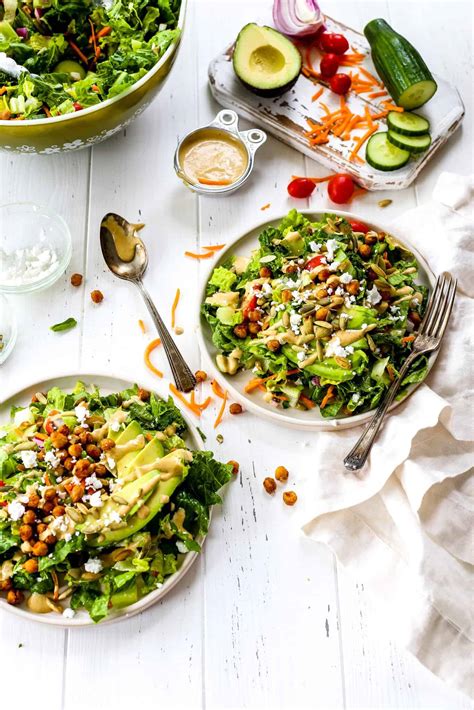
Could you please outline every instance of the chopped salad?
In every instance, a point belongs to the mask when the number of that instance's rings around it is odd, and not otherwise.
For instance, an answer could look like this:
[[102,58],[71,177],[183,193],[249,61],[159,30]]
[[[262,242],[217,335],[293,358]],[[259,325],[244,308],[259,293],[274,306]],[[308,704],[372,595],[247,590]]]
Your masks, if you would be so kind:
[[101,0],[3,0],[0,4],[0,120],[36,119],[67,114],[96,105],[125,91],[149,71],[179,35],[177,24],[181,0]]
[[136,386],[117,393],[106,395],[79,382],[70,394],[55,386],[46,393],[37,393],[28,407],[13,407],[10,422],[0,428],[0,591],[11,605],[25,604],[30,611],[40,613],[57,612],[71,619],[79,609],[86,609],[94,622],[100,622],[112,611],[126,607],[163,585],[166,579],[178,570],[188,551],[200,551],[200,541],[208,530],[210,507],[221,501],[218,491],[232,476],[232,465],[218,463],[210,452],[190,450],[184,440],[187,425],[170,397],[167,401]]
[[[388,234],[371,230],[363,223],[346,221],[343,217],[327,214],[321,220],[313,222],[293,209],[277,227],[269,226],[259,235],[259,247],[249,256],[234,256],[215,268],[209,281],[202,311],[210,326],[214,345],[220,351],[215,360],[221,372],[232,375],[242,370],[251,371],[251,377],[245,388],[248,393],[261,390],[265,401],[279,408],[313,409],[317,405],[324,418],[347,417],[373,409],[379,402],[411,350],[415,331],[423,318],[429,289],[417,283],[418,264],[414,255]],[[422,381],[427,373],[427,357],[419,357],[403,380],[401,398],[409,385]]]

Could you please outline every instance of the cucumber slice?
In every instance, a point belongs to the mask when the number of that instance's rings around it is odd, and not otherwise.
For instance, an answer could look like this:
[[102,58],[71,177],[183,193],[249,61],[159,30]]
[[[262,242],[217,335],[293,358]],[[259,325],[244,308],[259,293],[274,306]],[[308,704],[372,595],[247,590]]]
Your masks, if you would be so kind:
[[408,161],[410,157],[410,153],[406,150],[401,149],[395,146],[389,141],[387,132],[379,132],[372,135],[367,143],[366,152],[366,160],[374,168],[384,171],[389,171],[396,170],[404,166]]
[[414,113],[408,112],[399,113],[395,111],[390,111],[387,117],[388,128],[400,134],[413,136],[422,135],[429,132],[430,127],[429,120]]
[[414,84],[401,94],[397,102],[398,105],[408,110],[420,107],[430,100],[437,90],[437,85],[434,80],[425,80]]
[[431,138],[429,134],[425,134],[418,136],[411,136],[403,135],[395,131],[389,130],[387,136],[389,142],[394,146],[403,150],[407,150],[413,153],[421,153],[428,149],[431,143]]

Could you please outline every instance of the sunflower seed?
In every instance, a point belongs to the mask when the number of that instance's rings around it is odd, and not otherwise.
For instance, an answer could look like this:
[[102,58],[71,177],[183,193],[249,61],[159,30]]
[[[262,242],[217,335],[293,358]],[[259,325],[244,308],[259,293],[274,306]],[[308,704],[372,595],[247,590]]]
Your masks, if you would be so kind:
[[76,523],[80,523],[84,522],[84,516],[76,508],[70,506],[66,506],[66,513],[67,515],[72,521]]
[[385,199],[378,201],[378,206],[382,208],[384,208],[390,205],[393,201],[390,199]]
[[88,515],[89,511],[89,510],[86,505],[83,505],[85,504],[79,502],[79,503],[76,504],[76,508],[82,513],[85,515]]
[[318,320],[314,322],[315,325],[321,328],[323,328],[327,330],[332,331],[333,327],[332,324],[328,323],[329,322],[323,321]]
[[343,357],[336,356],[334,359],[339,366],[344,369],[351,369],[351,363],[345,358],[341,358]]
[[314,310],[316,306],[315,302],[306,302],[308,303],[304,304],[300,310],[300,314],[304,315],[308,314]]
[[365,335],[371,352],[375,354],[377,351],[377,347],[374,341],[370,335],[368,334]]
[[316,341],[316,347],[317,357],[319,361],[322,361],[324,358],[324,353],[322,345],[320,341]]
[[123,497],[117,494],[112,494],[111,499],[115,502],[121,505],[127,505],[128,503],[128,501]]

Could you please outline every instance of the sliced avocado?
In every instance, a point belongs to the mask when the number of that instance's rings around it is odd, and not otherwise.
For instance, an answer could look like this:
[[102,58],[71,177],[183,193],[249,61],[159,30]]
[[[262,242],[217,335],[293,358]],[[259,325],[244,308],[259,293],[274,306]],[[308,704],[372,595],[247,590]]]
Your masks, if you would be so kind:
[[289,90],[296,82],[300,73],[302,64],[300,53],[293,43],[278,31],[266,26],[260,26],[254,23],[248,23],[240,32],[237,38],[233,55],[233,65],[235,73],[240,80],[249,90],[263,97],[274,97],[279,96]]
[[296,256],[300,254],[304,251],[305,245],[304,240],[298,231],[294,231],[289,233],[281,240],[281,244],[285,246],[291,254]]
[[[157,514],[166,503],[187,474],[188,469],[186,457],[189,453],[185,450],[175,450],[161,460],[168,463],[173,459],[174,474],[166,480],[158,480],[149,495],[146,489],[159,472],[159,468],[146,474],[120,489],[117,493],[120,497],[130,503],[134,500],[140,490],[146,490],[141,499],[146,499],[146,509],[144,504],[135,514],[125,516],[127,525],[119,528],[106,530],[98,537],[89,538],[88,543],[93,547],[104,546],[114,543],[134,534],[147,525]],[[89,524],[93,525],[109,518],[110,514],[114,511],[120,514],[124,504],[119,503],[110,498],[102,508],[99,520],[92,517],[77,527],[87,533],[87,528]],[[130,512],[137,510],[133,506]],[[147,515],[142,514],[147,509]]]
[[[136,420],[132,420],[127,426],[119,435],[115,440],[117,446],[126,444],[138,436],[143,433],[141,426]],[[131,451],[123,455],[117,462],[117,475],[120,476],[126,468],[140,452],[135,451]]]
[[[150,440],[142,450],[138,452],[131,452],[133,455],[125,464],[120,466],[120,470],[119,472],[122,477],[131,472],[135,467],[150,464],[160,459],[164,456],[164,451],[162,443],[155,437],[151,440]],[[128,458],[128,453],[124,458]],[[119,464],[121,464],[121,460],[119,460]]]

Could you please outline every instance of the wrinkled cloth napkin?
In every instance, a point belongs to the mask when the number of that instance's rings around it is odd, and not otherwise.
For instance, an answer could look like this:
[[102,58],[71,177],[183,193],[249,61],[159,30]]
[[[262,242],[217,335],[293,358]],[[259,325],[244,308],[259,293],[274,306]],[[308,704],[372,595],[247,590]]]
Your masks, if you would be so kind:
[[307,478],[302,522],[305,535],[329,546],[344,566],[367,586],[380,604],[381,616],[391,637],[402,643],[431,671],[467,694],[473,694],[473,647],[474,482],[473,472],[474,456],[473,354],[474,348],[474,278],[473,261],[474,239],[474,178],[442,173],[436,185],[431,202],[407,212],[391,225],[393,234],[405,238],[426,258],[435,275],[446,269],[458,278],[458,293],[451,319],[438,360],[425,383],[388,418],[374,446],[367,466],[358,475],[345,472],[341,461],[360,435],[361,428],[318,434],[316,460],[311,463],[319,475]]

